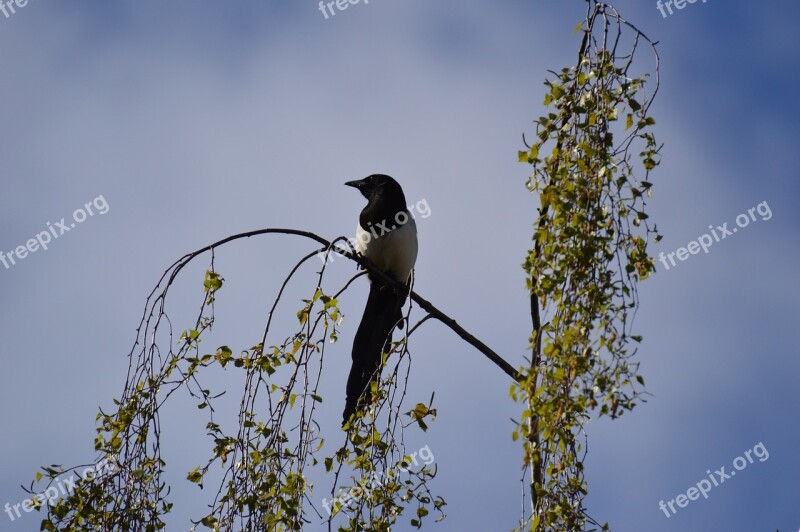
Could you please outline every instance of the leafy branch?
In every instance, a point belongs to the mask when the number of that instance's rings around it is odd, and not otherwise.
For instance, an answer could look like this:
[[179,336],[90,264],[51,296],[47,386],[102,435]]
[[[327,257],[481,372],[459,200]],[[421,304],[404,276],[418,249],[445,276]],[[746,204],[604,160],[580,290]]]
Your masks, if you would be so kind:
[[[655,270],[655,262],[647,253],[648,242],[661,239],[654,225],[651,229],[645,209],[645,198],[651,195],[650,171],[658,165],[660,148],[649,128],[656,123],[649,111],[658,87],[658,55],[654,44],[607,3],[589,1],[586,18],[575,30],[583,32],[577,65],[551,73],[543,103],[554,110],[536,120],[537,141],[519,153],[519,159],[534,168],[525,186],[540,197],[533,245],[523,265],[528,277],[532,325],[530,365],[521,383],[511,386],[511,397],[527,405],[511,437],[524,441],[524,464],[529,470],[530,513],[524,512],[519,527],[534,530],[583,530],[587,521],[596,524],[585,512],[582,502],[587,490],[583,475],[586,444],[578,439],[592,413],[615,418],[634,407],[641,396],[644,382],[629,343],[642,341],[631,329],[638,303],[637,285]],[[647,43],[655,58],[655,81],[648,73],[634,74],[641,42]],[[637,163],[632,150],[640,149]]]
[[[78,484],[70,494],[48,507],[42,530],[160,530],[165,527],[164,516],[171,511],[170,490],[162,478],[167,462],[162,458],[160,413],[168,398],[184,389],[207,415],[206,431],[213,444],[210,459],[187,473],[187,480],[203,488],[213,467],[222,476],[208,512],[194,523],[214,530],[300,530],[313,512],[326,519],[310,498],[314,487],[308,480],[307,470],[320,463],[318,456],[325,444],[314,414],[323,399],[318,390],[327,345],[336,341],[344,315],[338,300],[360,273],[335,290],[329,290],[324,282],[330,252],[344,255],[378,278],[386,280],[385,275],[348,249],[337,246],[345,237],[329,241],[313,233],[291,229],[270,228],[233,235],[179,258],[165,271],[148,297],[131,352],[125,387],[114,412],[99,412],[95,448],[103,459],[114,458],[115,473]],[[410,504],[415,506],[411,524],[418,528],[433,509],[443,518],[444,499],[431,493],[428,484],[438,469],[425,466],[417,469],[400,466],[410,460],[405,451],[404,431],[412,426],[425,430],[436,415],[432,397],[407,411],[402,410],[410,367],[409,336],[432,317],[441,321],[509,372],[514,372],[506,362],[423,297],[413,292],[411,298],[428,312],[393,345],[385,360],[387,367],[370,409],[353,421],[337,451],[320,461],[333,479],[328,527],[338,514],[348,514],[348,524],[339,530],[389,530]],[[229,242],[265,234],[298,235],[322,246],[302,257],[286,276],[269,311],[262,335],[252,346],[237,353],[226,344],[204,353],[202,342],[215,323],[215,303],[225,282],[214,266],[215,252]],[[166,311],[167,296],[183,268],[206,252],[212,257],[203,282],[203,297],[192,327],[176,334]],[[273,345],[268,345],[274,316],[287,286],[305,262],[320,253],[325,259],[312,292],[297,312],[298,330]],[[216,419],[218,394],[206,387],[202,380],[210,368],[242,371],[244,380],[236,430],[227,432]],[[44,491],[76,468],[45,467],[36,480],[46,482]],[[344,501],[334,495],[343,491],[361,496]],[[388,472],[382,483],[371,482],[381,472]]]

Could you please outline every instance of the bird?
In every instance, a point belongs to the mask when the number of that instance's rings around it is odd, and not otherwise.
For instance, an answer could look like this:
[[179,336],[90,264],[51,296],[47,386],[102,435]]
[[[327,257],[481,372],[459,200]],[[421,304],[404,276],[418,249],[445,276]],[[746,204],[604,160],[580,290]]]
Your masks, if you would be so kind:
[[354,245],[355,251],[392,280],[395,285],[389,285],[369,275],[370,289],[363,315],[354,339],[352,351],[352,364],[347,383],[345,408],[343,412],[343,426],[347,424],[351,417],[364,402],[363,397],[370,394],[371,383],[379,379],[383,353],[391,341],[391,334],[395,326],[402,328],[402,308],[410,291],[411,275],[418,253],[418,245],[416,224],[407,207],[404,192],[398,182],[390,176],[382,174],[373,174],[360,180],[346,182],[345,185],[355,188],[369,201],[359,215]]

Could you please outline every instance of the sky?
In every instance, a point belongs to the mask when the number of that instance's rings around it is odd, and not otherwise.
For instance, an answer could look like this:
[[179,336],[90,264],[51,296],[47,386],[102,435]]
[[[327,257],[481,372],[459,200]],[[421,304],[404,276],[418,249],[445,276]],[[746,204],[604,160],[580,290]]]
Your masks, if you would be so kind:
[[[402,184],[409,202],[426,201],[431,215],[417,221],[420,244],[415,289],[517,367],[523,363],[531,327],[521,264],[529,247],[537,199],[524,186],[530,167],[517,163],[517,151],[541,114],[546,73],[573,64],[579,43],[572,29],[584,16],[585,2],[546,0],[440,3],[417,0],[371,0],[325,17],[313,0],[282,3],[235,1],[108,2],[31,0],[0,18],[0,152],[3,186],[0,202],[0,249],[7,254],[44,232],[60,236],[8,267],[0,262],[0,335],[4,368],[0,373],[0,505],[17,504],[41,464],[82,464],[94,459],[95,414],[123,391],[130,350],[146,298],[163,271],[179,256],[233,233],[269,227],[294,227],[329,237],[352,234],[364,199],[342,183],[374,173],[389,173]],[[588,423],[587,511],[616,531],[800,530],[800,470],[797,385],[800,361],[794,328],[800,316],[797,153],[798,35],[792,2],[695,2],[662,17],[654,1],[617,0],[614,5],[660,46],[662,88],[652,109],[658,141],[665,143],[649,209],[664,238],[652,252],[669,254],[725,223],[739,231],[657,273],[641,285],[636,330],[645,339],[637,355],[651,398],[619,420],[598,419]],[[448,501],[447,518],[430,530],[511,530],[520,514],[521,447],[510,438],[520,407],[508,398],[509,378],[440,323],[429,322],[415,334],[409,395],[424,402],[435,390],[438,416],[428,432],[409,436],[409,448],[429,447],[439,472],[431,487]],[[295,239],[263,237],[234,243],[216,255],[216,266],[226,280],[215,333],[240,350],[256,343],[277,287],[296,259],[314,248]],[[186,397],[169,404],[162,427],[175,507],[168,530],[189,530],[189,518],[202,516],[203,493],[182,480],[211,447]],[[323,376],[325,426],[335,440],[353,333],[368,291],[363,279],[341,300],[346,319]],[[175,321],[187,320],[195,310],[206,262],[186,270],[173,296]],[[658,508],[724,468],[738,473],[672,513]],[[38,530],[41,515],[0,513],[0,530]],[[305,286],[299,286],[275,326],[289,330]],[[351,263],[336,261],[331,275],[344,281],[356,271]],[[742,214],[751,221],[739,229],[735,220]],[[302,272],[311,284],[315,269]]]

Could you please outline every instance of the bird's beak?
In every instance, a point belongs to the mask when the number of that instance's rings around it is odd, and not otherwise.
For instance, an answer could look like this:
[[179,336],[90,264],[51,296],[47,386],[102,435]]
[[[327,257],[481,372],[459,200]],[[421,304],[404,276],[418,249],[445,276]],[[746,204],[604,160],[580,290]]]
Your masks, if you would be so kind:
[[353,187],[357,189],[359,189],[363,184],[363,180],[354,180],[356,181],[351,181],[344,183],[347,186]]

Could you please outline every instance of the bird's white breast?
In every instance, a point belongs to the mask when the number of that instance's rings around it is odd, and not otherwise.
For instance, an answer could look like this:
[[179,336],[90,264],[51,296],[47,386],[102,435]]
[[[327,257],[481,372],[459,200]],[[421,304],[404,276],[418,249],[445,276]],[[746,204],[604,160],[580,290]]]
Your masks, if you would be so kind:
[[355,248],[357,252],[365,257],[375,266],[399,281],[406,281],[414,267],[418,251],[416,224],[412,217],[405,224],[382,235],[379,226],[372,227],[372,233],[357,225]]

